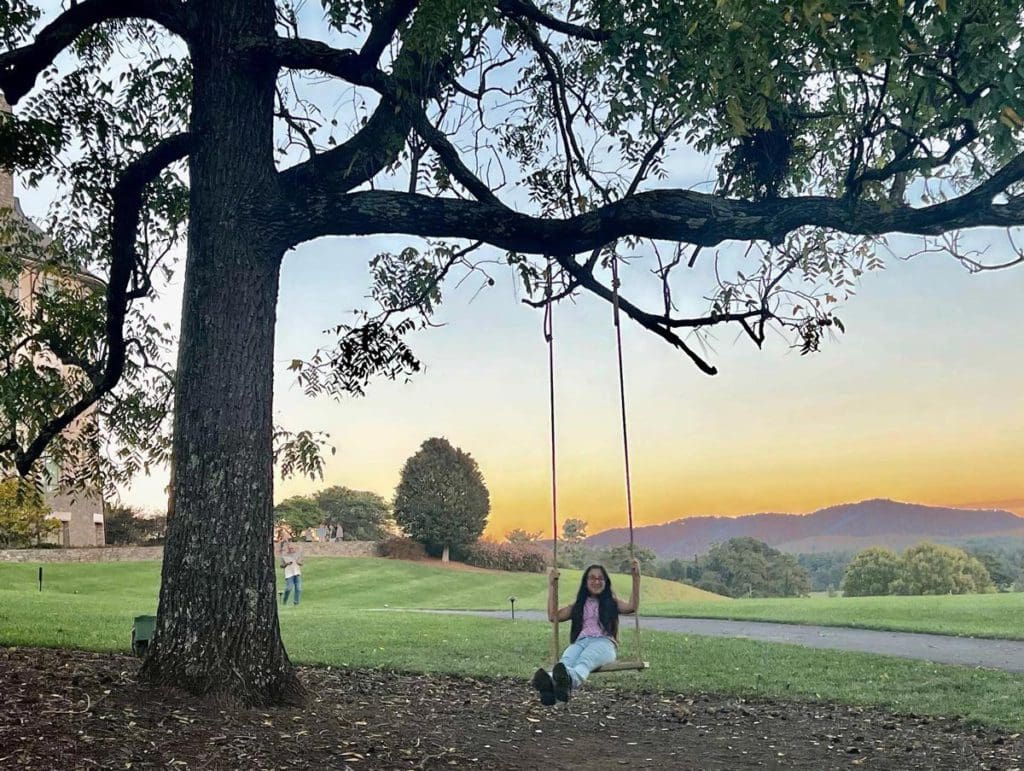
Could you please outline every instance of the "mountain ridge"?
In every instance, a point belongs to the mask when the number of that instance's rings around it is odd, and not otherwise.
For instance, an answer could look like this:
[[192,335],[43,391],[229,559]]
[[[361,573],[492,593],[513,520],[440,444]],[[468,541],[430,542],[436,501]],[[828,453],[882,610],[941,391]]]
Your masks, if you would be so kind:
[[[782,551],[794,553],[866,548],[871,545],[886,545],[892,548],[902,548],[922,540],[950,541],[984,537],[1024,537],[1024,518],[1003,509],[966,509],[900,502],[882,497],[858,502],[835,504],[807,514],[764,512],[733,517],[706,515],[678,519],[671,522],[634,528],[634,539],[637,544],[653,550],[662,559],[689,558],[705,552],[714,544],[738,537],[754,537]],[[613,528],[586,538],[585,545],[596,548],[628,543],[628,528]]]

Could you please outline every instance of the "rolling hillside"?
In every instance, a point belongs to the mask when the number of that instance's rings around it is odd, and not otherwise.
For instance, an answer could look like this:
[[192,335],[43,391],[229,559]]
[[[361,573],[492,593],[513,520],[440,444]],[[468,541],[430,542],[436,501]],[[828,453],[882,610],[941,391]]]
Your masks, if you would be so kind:
[[[711,545],[737,537],[753,537],[786,552],[799,553],[841,550],[857,550],[875,545],[903,548],[923,540],[954,542],[983,537],[1024,538],[1024,519],[1008,511],[956,509],[903,503],[885,499],[874,500],[831,506],[809,514],[762,513],[736,517],[691,517],[659,525],[635,528],[634,533],[637,543],[653,550],[663,559],[689,558],[707,551]],[[626,543],[629,533],[624,529],[612,529],[587,538],[587,545],[595,548]]]

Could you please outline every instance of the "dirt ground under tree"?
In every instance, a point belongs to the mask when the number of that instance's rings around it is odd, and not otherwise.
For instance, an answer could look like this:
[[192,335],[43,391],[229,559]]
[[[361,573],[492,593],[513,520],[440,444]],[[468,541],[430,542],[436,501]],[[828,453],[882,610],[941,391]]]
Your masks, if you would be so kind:
[[890,714],[886,711],[815,703],[746,700],[705,694],[624,693],[598,687],[584,689],[567,705],[544,709],[524,680],[414,675],[382,671],[303,668],[302,676],[312,695],[307,709],[241,709],[168,690],[153,690],[136,684],[138,660],[127,656],[62,650],[0,648],[0,768],[68,769],[85,768],[330,769],[431,769],[476,766],[486,769],[745,769],[749,768],[1002,769],[1022,768],[1024,752],[1019,735],[969,726],[955,719]]

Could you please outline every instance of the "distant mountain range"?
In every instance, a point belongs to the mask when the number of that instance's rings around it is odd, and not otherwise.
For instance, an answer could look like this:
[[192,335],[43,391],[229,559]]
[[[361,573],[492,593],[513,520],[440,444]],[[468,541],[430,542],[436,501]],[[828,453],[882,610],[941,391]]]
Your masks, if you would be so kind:
[[[792,553],[858,550],[877,544],[899,551],[922,540],[955,543],[976,538],[1024,538],[1024,519],[1008,511],[946,508],[904,503],[883,499],[875,499],[861,502],[836,505],[807,514],[761,513],[735,517],[698,516],[681,519],[664,524],[634,528],[635,541],[639,545],[652,549],[661,559],[688,558],[707,552],[712,545],[733,538],[747,536],[763,541],[781,551]],[[597,548],[628,543],[628,529],[619,528],[600,532],[586,539],[586,545]]]

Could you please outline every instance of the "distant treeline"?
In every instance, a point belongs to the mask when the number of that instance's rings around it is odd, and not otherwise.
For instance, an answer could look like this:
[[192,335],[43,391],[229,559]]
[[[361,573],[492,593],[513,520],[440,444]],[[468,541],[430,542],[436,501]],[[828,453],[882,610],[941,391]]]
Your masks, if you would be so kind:
[[808,572],[793,555],[785,554],[754,538],[740,537],[713,546],[707,554],[696,556],[693,561],[677,559],[655,563],[655,575],[660,578],[679,581],[716,594],[733,597],[794,597],[809,594],[812,588]]
[[[698,555],[692,560],[658,560],[654,566],[655,576],[681,582],[729,596],[797,596],[803,593],[840,591],[848,567],[858,553],[854,551],[838,551],[785,555],[752,538],[733,539],[714,547],[706,554]],[[999,591],[1024,590],[1024,539],[978,539],[961,542],[958,546],[981,563],[987,570],[994,586]]]

